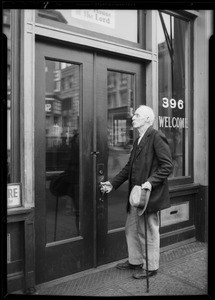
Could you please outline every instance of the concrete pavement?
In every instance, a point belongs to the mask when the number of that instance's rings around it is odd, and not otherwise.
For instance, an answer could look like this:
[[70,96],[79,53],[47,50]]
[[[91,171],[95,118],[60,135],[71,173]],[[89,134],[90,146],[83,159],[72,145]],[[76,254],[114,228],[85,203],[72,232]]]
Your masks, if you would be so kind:
[[149,278],[149,293],[146,292],[146,280],[137,280],[132,278],[133,270],[118,270],[115,266],[117,262],[112,263],[55,280],[37,286],[36,288],[39,295],[59,295],[82,296],[125,296],[170,295],[207,295],[207,278],[208,272],[207,257],[207,244],[198,242],[193,242],[170,250],[161,252],[159,273],[156,276]]

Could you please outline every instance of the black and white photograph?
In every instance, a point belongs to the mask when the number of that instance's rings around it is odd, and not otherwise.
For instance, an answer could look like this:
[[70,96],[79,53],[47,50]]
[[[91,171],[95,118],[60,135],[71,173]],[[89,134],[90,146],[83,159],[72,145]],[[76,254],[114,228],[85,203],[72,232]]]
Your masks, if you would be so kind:
[[2,5],[2,56],[3,72],[2,81],[4,121],[0,126],[6,128],[3,141],[5,167],[3,184],[5,191],[2,198],[5,204],[5,211],[1,217],[3,228],[2,253],[4,283],[0,294],[9,295],[77,296],[102,297],[161,296],[208,296],[214,288],[209,289],[209,246],[214,246],[214,238],[210,236],[209,221],[213,209],[209,202],[209,100],[211,95],[211,70],[214,66],[214,39],[214,12],[211,5],[200,7],[194,3],[183,7],[179,5],[152,5],[130,1],[126,2],[73,2],[38,1],[21,6],[5,1]]

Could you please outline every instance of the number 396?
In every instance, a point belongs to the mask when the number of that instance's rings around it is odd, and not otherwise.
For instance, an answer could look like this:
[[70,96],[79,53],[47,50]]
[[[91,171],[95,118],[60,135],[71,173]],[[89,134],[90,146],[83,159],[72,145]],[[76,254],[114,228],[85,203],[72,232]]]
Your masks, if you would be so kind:
[[183,109],[184,107],[184,101],[180,99],[181,100],[176,101],[175,99],[170,99],[169,101],[169,99],[165,97],[163,98],[162,99],[162,106],[165,108],[169,108],[167,107],[174,108],[178,107],[179,109]]

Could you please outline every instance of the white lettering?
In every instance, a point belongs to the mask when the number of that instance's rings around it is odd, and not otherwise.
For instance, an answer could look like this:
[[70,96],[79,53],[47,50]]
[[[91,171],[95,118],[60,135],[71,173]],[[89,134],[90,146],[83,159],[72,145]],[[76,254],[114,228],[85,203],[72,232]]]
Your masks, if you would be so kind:
[[165,108],[168,108],[169,106],[169,102],[168,98],[164,97],[163,99],[162,97],[163,102],[162,106]]
[[181,100],[178,100],[178,102],[174,99],[173,98],[169,100],[167,97],[163,97],[162,100],[162,107],[167,108],[170,106],[171,109],[176,108],[177,105],[178,107],[178,109],[182,109],[184,108],[184,104],[183,100],[179,99]]
[[173,117],[172,118],[167,116],[158,116],[159,123],[159,127],[170,128],[188,128],[188,120],[187,118]]
[[177,104],[175,99],[170,99],[170,106],[171,108],[175,108]]
[[[177,125],[177,120],[174,116],[172,119],[172,126],[174,129]],[[173,124],[173,121],[175,121],[175,124]]]
[[183,109],[184,108],[184,104],[183,100],[179,99],[181,100],[178,100],[178,107],[179,109]]
[[170,129],[172,127],[170,117],[168,117],[168,121],[169,127]]
[[159,127],[164,127],[164,117],[160,116],[159,117]]
[[185,128],[185,125],[184,118],[179,118],[179,128]]
[[176,127],[179,128],[179,118],[176,118]]

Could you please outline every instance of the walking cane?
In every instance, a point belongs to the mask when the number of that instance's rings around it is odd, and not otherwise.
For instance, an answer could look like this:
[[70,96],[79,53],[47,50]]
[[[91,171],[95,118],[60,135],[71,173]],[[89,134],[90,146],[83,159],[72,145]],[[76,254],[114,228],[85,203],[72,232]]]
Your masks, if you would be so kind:
[[145,247],[146,263],[146,272],[147,288],[147,294],[149,291],[149,283],[148,268],[148,252],[147,237],[147,214],[145,210],[144,214],[145,230]]

